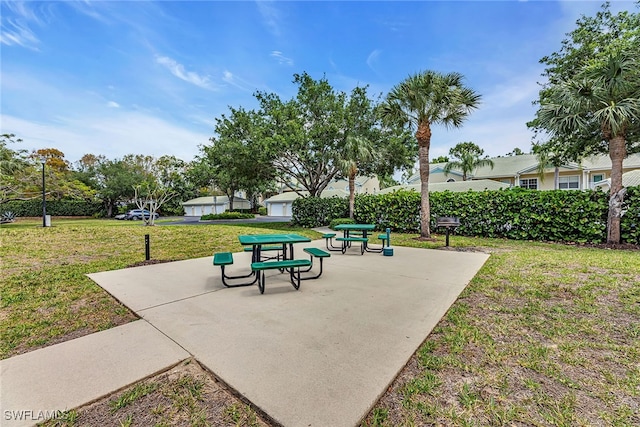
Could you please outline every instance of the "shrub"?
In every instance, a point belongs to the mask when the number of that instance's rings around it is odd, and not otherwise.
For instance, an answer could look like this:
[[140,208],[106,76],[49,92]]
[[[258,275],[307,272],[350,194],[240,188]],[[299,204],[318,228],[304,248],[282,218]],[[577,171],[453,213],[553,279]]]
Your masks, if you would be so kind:
[[251,219],[255,217],[253,214],[242,213],[238,212],[224,212],[220,214],[209,214],[201,216],[200,220],[221,220],[226,219],[224,220],[231,219]]
[[354,224],[357,222],[353,219],[349,218],[336,218],[332,220],[331,219],[329,226],[330,229],[335,230],[335,226],[342,224]]
[[266,216],[268,214],[267,209],[266,207],[262,207],[262,206],[258,208],[258,214],[262,216]]
[[[514,188],[505,190],[454,193],[447,191],[430,193],[430,222],[432,231],[444,231],[436,229],[436,218],[443,216],[454,216],[459,218],[461,223],[456,232],[461,235],[505,238],[520,240],[557,241],[585,243],[600,243],[605,241],[608,209],[608,194],[599,190],[573,191],[556,190],[542,191]],[[393,231],[406,232],[420,232],[420,194],[412,190],[400,190],[395,192],[379,195],[356,195],[354,217],[356,222],[376,224],[378,230],[389,228]],[[334,219],[346,217],[348,210],[347,199],[340,199],[329,213],[325,201],[331,199],[307,198],[294,201],[294,217],[299,225],[310,227],[326,225]],[[628,187],[624,203],[625,212],[621,221],[621,234],[624,242],[640,245],[640,187]]]
[[[54,216],[92,216],[103,213],[103,204],[99,201],[75,200],[47,200],[46,205],[46,214]],[[42,199],[36,197],[35,199],[10,201],[0,204],[0,212],[11,211],[17,216],[22,217],[35,217],[42,216]]]
[[292,210],[292,224],[310,228],[328,225],[332,219],[345,217],[348,216],[348,199],[334,196],[330,198],[310,197],[302,197],[293,201]]

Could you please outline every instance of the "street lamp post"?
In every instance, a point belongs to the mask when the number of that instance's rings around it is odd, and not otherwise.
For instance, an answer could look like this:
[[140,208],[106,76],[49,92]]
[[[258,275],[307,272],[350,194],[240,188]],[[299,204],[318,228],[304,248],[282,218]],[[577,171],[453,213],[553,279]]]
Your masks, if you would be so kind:
[[43,227],[46,227],[46,198],[45,177],[45,168],[46,160],[43,156],[43,158],[41,158],[42,168],[42,210],[43,214],[42,218],[43,222]]

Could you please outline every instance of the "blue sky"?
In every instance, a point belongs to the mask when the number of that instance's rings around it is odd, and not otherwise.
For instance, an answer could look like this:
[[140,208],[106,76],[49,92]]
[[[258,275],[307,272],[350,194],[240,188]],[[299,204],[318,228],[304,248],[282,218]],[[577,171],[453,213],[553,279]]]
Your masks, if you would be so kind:
[[[409,75],[427,69],[465,74],[466,84],[481,94],[484,101],[460,130],[433,129],[431,156],[445,155],[457,142],[474,141],[490,156],[504,155],[517,147],[529,151],[532,135],[525,124],[533,118],[542,68],[538,59],[559,49],[565,34],[575,28],[575,22],[581,14],[594,15],[600,7],[600,1],[441,1],[386,2],[206,1],[75,1],[31,2],[1,2],[1,74],[0,133],[13,133],[24,140],[20,149],[57,148],[73,163],[87,152],[113,159],[129,154],[173,155],[190,162],[213,134],[215,119],[232,107],[257,108],[254,91],[276,92],[284,100],[296,95],[293,74],[307,72],[316,79],[325,76],[335,89],[349,92],[357,85],[369,85],[369,94],[384,94]],[[637,10],[632,2],[614,2],[612,10]]]

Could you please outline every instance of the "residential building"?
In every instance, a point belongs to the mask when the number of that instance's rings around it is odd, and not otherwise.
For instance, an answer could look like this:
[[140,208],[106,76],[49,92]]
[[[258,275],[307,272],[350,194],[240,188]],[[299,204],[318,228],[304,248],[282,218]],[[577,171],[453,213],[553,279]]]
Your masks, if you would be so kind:
[[[199,197],[182,203],[186,217],[201,217],[202,215],[223,213],[229,209],[229,198],[226,196],[208,196],[204,197]],[[238,197],[234,197],[233,201],[234,205],[234,209],[250,209],[250,204],[248,200]]]
[[[308,191],[293,192],[295,191],[288,191],[272,196],[264,201],[268,216],[292,216],[292,205],[294,200],[304,195],[308,195]],[[380,190],[380,184],[377,177],[356,177],[355,182],[355,194],[377,194]],[[348,180],[342,179],[330,182],[320,196],[324,198],[337,196],[338,197],[349,198],[349,185]]]
[[[532,154],[523,155],[492,158],[494,166],[483,166],[478,168],[469,175],[469,180],[493,180],[510,186],[541,190],[550,190],[554,189],[555,166],[546,166],[543,175],[539,173],[539,161],[536,155]],[[559,189],[573,190],[590,189],[602,186],[597,183],[608,180],[611,174],[611,162],[608,155],[588,156],[578,162],[569,162],[559,167],[558,172],[559,180],[558,185]],[[448,174],[444,173],[444,163],[430,165],[430,183],[460,181],[462,175],[460,171],[452,171]],[[632,154],[625,159],[623,173],[640,170],[640,154]],[[415,184],[420,182],[419,174],[416,174],[409,179],[408,185]]]

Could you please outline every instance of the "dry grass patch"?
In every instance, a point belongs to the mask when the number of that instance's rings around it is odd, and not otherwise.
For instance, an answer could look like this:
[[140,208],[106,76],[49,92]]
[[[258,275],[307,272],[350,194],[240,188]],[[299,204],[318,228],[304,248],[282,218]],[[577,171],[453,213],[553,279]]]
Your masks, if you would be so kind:
[[136,425],[147,426],[242,426],[259,427],[268,425],[260,414],[256,413],[251,407],[235,396],[205,370],[195,360],[188,360],[168,371],[128,387],[89,405],[63,413],[58,419],[48,421],[40,425],[48,427],[59,426],[132,426]]

